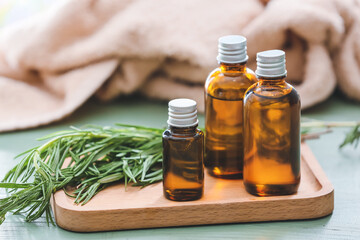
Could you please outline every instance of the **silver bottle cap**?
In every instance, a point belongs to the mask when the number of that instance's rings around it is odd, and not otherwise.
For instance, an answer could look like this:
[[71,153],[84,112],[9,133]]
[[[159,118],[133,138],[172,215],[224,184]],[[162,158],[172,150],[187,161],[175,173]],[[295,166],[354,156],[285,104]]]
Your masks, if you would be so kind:
[[169,117],[167,122],[169,126],[180,127],[190,127],[198,125],[197,112],[197,104],[194,100],[182,98],[178,98],[180,99],[175,99],[170,101],[168,105],[169,106],[168,110],[169,112],[168,113]]
[[238,35],[227,35],[229,36],[224,36],[219,38],[218,43],[218,54],[217,58],[218,62],[220,62],[232,64],[245,62],[248,60],[247,51],[247,45],[246,38],[242,36]]
[[269,51],[265,51],[257,53],[257,67],[256,72],[255,72],[258,77],[277,77],[284,76],[287,74],[285,61],[285,52],[281,50],[267,50]]

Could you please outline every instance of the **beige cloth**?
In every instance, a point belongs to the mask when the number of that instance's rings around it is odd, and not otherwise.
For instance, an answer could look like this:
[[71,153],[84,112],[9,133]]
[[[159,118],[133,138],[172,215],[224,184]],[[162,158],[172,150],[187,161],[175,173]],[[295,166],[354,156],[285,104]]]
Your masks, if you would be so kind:
[[0,99],[0,132],[38,126],[61,119],[70,114],[94,94],[102,100],[110,100],[122,95],[140,91],[147,96],[166,100],[179,97],[193,98],[198,101],[200,110],[203,110],[203,85],[209,71],[216,67],[217,39],[221,36],[229,34],[242,34],[248,38],[249,65],[255,70],[255,52],[271,49],[285,49],[287,59],[288,81],[300,83],[297,87],[302,99],[302,106],[305,108],[325,100],[333,91],[337,83],[345,94],[352,99],[360,100],[360,4],[358,0],[273,0],[266,5],[256,0],[184,0],[180,1],[170,0],[67,0],[61,2],[45,13],[25,22],[3,29],[0,34]]

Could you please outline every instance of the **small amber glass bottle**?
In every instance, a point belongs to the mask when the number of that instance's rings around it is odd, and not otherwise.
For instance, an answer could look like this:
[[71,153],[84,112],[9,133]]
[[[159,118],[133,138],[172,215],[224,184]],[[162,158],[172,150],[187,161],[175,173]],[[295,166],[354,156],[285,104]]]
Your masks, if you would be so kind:
[[169,117],[168,122],[169,128],[163,132],[163,191],[166,198],[171,200],[180,201],[184,201],[195,200],[201,198],[203,194],[204,184],[204,167],[203,163],[204,143],[204,135],[202,131],[197,129],[198,123],[196,105],[195,101],[188,99],[176,99],[169,102]]
[[246,67],[246,63],[248,58],[246,48],[246,38],[235,35],[221,37],[219,40],[219,53],[217,59],[220,66],[210,73],[205,84],[205,148],[205,165],[208,169],[210,174],[216,177],[225,178],[242,178],[243,168],[243,100],[245,91],[258,80],[252,70]]
[[286,73],[285,60],[285,53],[280,50],[272,50],[268,51],[257,53],[257,66],[256,75],[260,81],[249,88],[245,95],[244,106],[244,184],[247,191],[252,194],[260,196],[283,195],[296,193],[300,182],[300,98],[296,91],[292,86],[285,82]]

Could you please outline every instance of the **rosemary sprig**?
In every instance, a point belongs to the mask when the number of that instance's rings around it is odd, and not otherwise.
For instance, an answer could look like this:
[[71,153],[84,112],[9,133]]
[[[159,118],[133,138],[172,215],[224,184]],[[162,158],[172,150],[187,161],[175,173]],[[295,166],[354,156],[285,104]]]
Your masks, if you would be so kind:
[[[42,145],[29,150],[18,156],[22,156],[21,161],[7,173],[0,186],[7,189],[10,195],[0,200],[0,225],[5,219],[5,215],[9,212],[26,214],[26,221],[32,222],[45,214],[47,222],[54,224],[51,214],[50,200],[51,194],[63,188],[68,196],[74,197],[77,204],[85,204],[100,191],[116,181],[123,181],[126,185],[130,183],[134,185],[143,187],[161,180],[162,176],[161,164],[162,160],[162,129],[117,124],[121,128],[115,128],[92,126],[83,130],[75,128],[71,130],[58,132],[39,139],[48,141]],[[76,189],[70,194],[66,188],[70,186]]]
[[355,149],[357,147],[360,141],[360,124],[358,125],[357,125],[349,132],[347,134],[343,142],[339,147],[340,148],[342,148],[347,145],[353,145]]
[[344,141],[339,147],[340,149],[346,145],[353,144],[356,148],[360,140],[360,121],[345,121],[341,122],[327,121],[321,121],[310,119],[305,119],[305,117],[301,123],[301,136],[302,140],[315,139],[320,137],[321,135],[332,132],[333,128],[341,127],[352,128],[351,132],[348,132]]

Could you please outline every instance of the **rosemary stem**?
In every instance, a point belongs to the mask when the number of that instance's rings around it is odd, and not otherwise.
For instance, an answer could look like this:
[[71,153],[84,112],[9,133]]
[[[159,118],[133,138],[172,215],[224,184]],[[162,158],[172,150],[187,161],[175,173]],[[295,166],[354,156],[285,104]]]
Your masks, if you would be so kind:
[[[72,133],[70,134],[62,135],[55,137],[38,148],[38,151],[41,152],[48,148],[50,146],[54,143],[60,140],[61,139],[77,137],[84,137],[84,133]],[[95,138],[104,138],[111,137],[111,135],[109,134],[99,134],[90,133],[86,134],[90,137]]]
[[326,121],[316,121],[312,122],[303,122],[301,123],[301,127],[306,128],[324,127],[330,128],[331,127],[354,127],[360,124],[360,121],[344,121],[340,122]]

